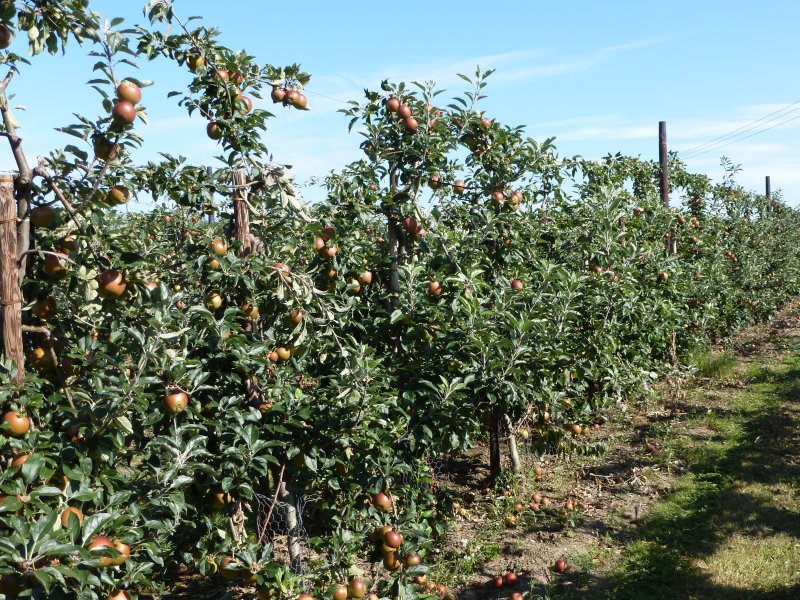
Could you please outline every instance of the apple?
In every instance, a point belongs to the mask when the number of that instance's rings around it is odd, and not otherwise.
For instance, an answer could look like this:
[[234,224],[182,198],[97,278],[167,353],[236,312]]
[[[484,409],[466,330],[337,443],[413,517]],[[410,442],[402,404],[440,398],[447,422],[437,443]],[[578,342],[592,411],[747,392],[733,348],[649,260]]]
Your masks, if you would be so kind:
[[46,320],[55,315],[56,311],[56,304],[52,297],[47,297],[37,301],[33,306],[30,312],[39,319]]
[[244,104],[244,106],[238,109],[239,114],[245,115],[251,111],[253,107],[252,99],[247,96],[241,95],[240,99]]
[[189,399],[187,394],[181,390],[176,388],[171,390],[165,397],[164,401],[164,405],[167,411],[174,414],[182,412],[187,408]]
[[458,179],[454,182],[453,187],[453,189],[454,193],[458,194],[462,194],[465,190],[465,184],[464,180]]
[[79,249],[79,242],[72,236],[67,235],[63,237],[56,242],[56,248],[65,253],[76,251]]
[[131,600],[131,597],[126,591],[117,589],[117,590],[112,591],[112,593],[108,596],[106,600]]
[[539,512],[540,508],[540,505],[537,503],[533,503],[529,504],[529,509],[534,512]]
[[98,294],[105,299],[115,299],[122,295],[126,288],[126,280],[123,273],[115,269],[109,269],[102,272],[98,278],[98,286],[99,284]]
[[397,549],[401,547],[403,542],[403,536],[399,533],[393,530],[389,530],[384,535],[384,542],[386,546],[393,549]]
[[651,454],[656,452],[657,450],[655,445],[648,441],[645,445],[646,451]]
[[516,585],[518,578],[517,574],[512,571],[508,571],[504,577],[504,581],[505,585],[512,586]]
[[130,125],[135,121],[137,114],[134,104],[128,101],[123,100],[118,102],[113,106],[111,115],[115,124],[122,126]]
[[188,58],[188,65],[191,72],[195,72],[200,67],[204,66],[206,62],[204,57],[197,55],[193,55]]
[[271,362],[277,362],[279,358],[279,357],[276,351],[272,351],[267,354],[267,359]]
[[375,507],[382,512],[389,512],[391,509],[393,504],[391,499],[385,492],[379,492],[374,495],[372,502]]
[[358,276],[359,282],[364,285],[370,285],[372,281],[373,275],[371,271],[367,270],[363,272]]
[[434,173],[429,176],[428,183],[429,187],[434,190],[440,189],[442,186],[442,182],[439,173]]
[[504,194],[500,191],[495,191],[492,195],[492,200],[495,204],[499,205],[503,204],[505,198]]
[[660,281],[665,282],[669,279],[669,275],[667,272],[663,271],[659,273],[658,277]]
[[355,577],[350,580],[347,590],[349,598],[362,599],[366,594],[366,585],[362,578]]
[[519,279],[513,279],[511,283],[511,289],[515,291],[519,291],[523,289],[523,284],[521,280]]
[[384,555],[383,562],[384,566],[387,571],[394,572],[400,570],[402,566],[402,562],[398,559],[395,552],[389,552]]
[[283,102],[284,106],[292,105],[295,99],[299,92],[293,89],[286,90],[286,94]]
[[24,453],[15,456],[12,460],[10,466],[13,468],[21,468],[24,463],[29,459],[31,455],[26,453]]
[[293,324],[298,325],[303,321],[303,311],[300,309],[293,309],[289,314],[289,319]]
[[504,580],[503,576],[498,575],[491,579],[489,583],[496,588],[502,588],[504,584]]
[[138,104],[141,101],[142,95],[140,87],[135,83],[129,80],[124,80],[117,85],[116,90],[117,98],[122,101],[127,101],[134,105]]
[[[94,550],[99,550],[114,549],[114,542],[107,537],[98,535],[93,538],[87,546],[87,548],[90,552]],[[106,567],[115,564],[116,559],[110,556],[104,556],[99,558],[100,566]]]
[[574,435],[580,435],[582,432],[582,428],[580,424],[575,423],[570,426],[570,429]]
[[206,260],[206,265],[211,269],[215,270],[220,268],[221,266],[220,262],[217,259],[213,257],[209,257],[207,261]]
[[634,207],[632,212],[635,217],[637,217],[641,216],[643,211],[642,210],[640,207]]
[[419,227],[417,220],[413,217],[406,217],[403,222],[403,226],[406,231],[411,234],[415,233]]
[[113,161],[118,157],[121,149],[119,145],[105,137],[100,137],[96,138],[93,144],[93,150],[97,159],[104,161]]
[[14,411],[9,411],[4,414],[3,423],[11,436],[11,437],[20,438],[26,435],[31,429],[31,420],[27,415]]
[[207,300],[207,305],[210,310],[216,310],[220,308],[223,304],[223,300],[219,293],[214,292],[210,294]]
[[338,585],[332,594],[332,600],[347,600],[348,596],[348,590],[346,586],[342,585]]
[[564,573],[568,569],[568,565],[566,561],[562,559],[560,559],[555,562],[554,566],[554,570],[558,573]]
[[55,220],[56,213],[51,207],[44,205],[46,206],[38,206],[30,210],[29,217],[32,225],[39,228],[49,228]]
[[129,191],[126,187],[117,185],[111,188],[106,196],[106,203],[112,205],[121,205],[127,203],[129,199]]
[[273,87],[272,91],[270,95],[273,103],[279,103],[283,102],[285,98],[287,93],[285,89],[277,87]]
[[278,347],[275,351],[277,354],[279,359],[283,361],[285,361],[289,359],[291,355],[291,351],[283,347]]
[[491,126],[491,121],[488,117],[484,116],[483,116],[481,120],[481,125],[483,129],[488,130]]
[[435,296],[440,296],[442,292],[442,288],[441,283],[435,280],[431,280],[428,285],[428,294]]
[[410,132],[416,132],[418,129],[418,121],[413,117],[409,117],[404,119],[403,123],[405,128]]
[[75,507],[68,507],[61,513],[61,523],[63,527],[68,527],[70,515],[75,515],[78,521],[81,526],[83,523],[84,516],[81,510]]
[[422,559],[420,555],[415,552],[407,554],[404,560],[404,565],[408,568],[420,565],[422,563]]
[[305,95],[299,92],[297,92],[292,98],[291,103],[293,107],[301,110],[307,108],[307,99]]
[[326,243],[332,239],[335,235],[335,229],[332,225],[327,225],[322,228],[320,235]]
[[0,593],[4,594],[7,598],[16,598],[26,590],[26,588],[20,575],[13,573],[8,573],[0,576]]
[[386,111],[396,113],[399,109],[401,104],[399,99],[393,96],[387,101],[386,106]]
[[230,79],[230,73],[225,69],[219,69],[214,72],[215,79],[216,79],[225,84],[229,83]]
[[242,570],[229,567],[229,565],[236,562],[233,557],[226,555],[220,560],[219,565],[219,571],[223,578],[231,580],[236,579],[240,576]]
[[118,553],[116,557],[111,560],[113,560],[112,564],[117,565],[117,566],[122,564],[129,558],[131,553],[131,547],[119,539],[115,539],[113,543],[113,547]]
[[409,105],[404,103],[398,107],[397,112],[398,116],[402,119],[407,119],[412,116],[412,111]]
[[13,36],[9,28],[4,24],[0,24],[0,49],[5,49],[9,47],[13,39]]
[[210,139],[214,140],[218,140],[222,138],[223,133],[221,127],[214,121],[207,124],[207,135]]
[[510,600],[524,600],[524,597],[522,593],[518,592],[513,592],[510,598]]

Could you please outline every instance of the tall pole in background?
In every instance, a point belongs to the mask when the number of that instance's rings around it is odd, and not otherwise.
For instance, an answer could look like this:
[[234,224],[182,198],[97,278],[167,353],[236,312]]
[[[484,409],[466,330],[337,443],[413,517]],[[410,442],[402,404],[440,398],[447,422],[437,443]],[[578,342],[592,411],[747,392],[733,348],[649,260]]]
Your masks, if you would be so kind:
[[[669,196],[669,178],[668,155],[667,144],[666,121],[659,121],[659,153],[660,175],[659,184],[660,182],[660,195],[665,208],[669,209],[670,205]],[[666,250],[668,254],[676,253],[676,245],[668,232],[666,239]]]
[[771,183],[770,176],[765,176],[765,185],[766,207],[766,211],[769,215],[773,210],[771,199]]

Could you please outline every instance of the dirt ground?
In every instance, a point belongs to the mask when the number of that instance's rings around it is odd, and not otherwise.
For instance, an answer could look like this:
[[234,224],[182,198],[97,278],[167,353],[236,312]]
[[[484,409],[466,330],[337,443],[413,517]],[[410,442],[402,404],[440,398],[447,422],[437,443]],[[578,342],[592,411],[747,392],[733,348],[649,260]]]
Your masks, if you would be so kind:
[[[669,498],[693,465],[693,456],[724,434],[725,416],[731,412],[731,395],[758,384],[758,378],[746,375],[795,354],[800,347],[800,322],[797,304],[781,312],[772,323],[749,328],[736,337],[727,351],[717,347],[711,355],[711,377],[699,373],[688,381],[661,385],[656,399],[643,406],[631,407],[619,418],[592,432],[592,441],[607,445],[607,452],[595,457],[568,455],[536,457],[523,451],[526,468],[522,481],[496,492],[480,488],[487,477],[485,450],[478,449],[444,477],[461,492],[464,503],[443,555],[443,565],[434,576],[448,580],[460,600],[507,598],[515,591],[524,592],[526,598],[586,597],[610,597],[604,578],[622,558],[628,543],[634,542],[652,509]],[[536,514],[528,507],[534,492],[552,500]],[[492,579],[511,571],[517,575],[517,583],[496,588]],[[782,407],[784,417],[795,423],[794,432],[799,434],[797,405]],[[553,568],[558,559],[567,560],[568,571],[558,575]],[[691,567],[707,568],[712,556],[693,560]],[[734,562],[720,566],[727,570],[751,568]],[[517,501],[526,508],[518,515],[512,506]],[[787,565],[800,572],[792,554]],[[567,501],[574,507],[564,515]],[[800,523],[800,512],[790,514]],[[686,598],[705,598],[687,593]]]

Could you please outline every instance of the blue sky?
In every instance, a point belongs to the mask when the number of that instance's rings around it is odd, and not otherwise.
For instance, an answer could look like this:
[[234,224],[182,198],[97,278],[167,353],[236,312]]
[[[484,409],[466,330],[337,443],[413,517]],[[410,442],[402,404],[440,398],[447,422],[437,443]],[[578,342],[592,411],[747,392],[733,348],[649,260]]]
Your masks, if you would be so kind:
[[[671,150],[687,151],[800,100],[800,83],[795,62],[800,56],[800,37],[796,33],[800,4],[789,0],[768,2],[673,1],[669,3],[574,0],[570,3],[530,1],[441,2],[294,2],[177,0],[176,11],[183,16],[198,15],[222,30],[221,42],[234,49],[245,49],[260,61],[277,65],[299,62],[313,77],[307,89],[310,113],[275,107],[268,100],[263,106],[277,113],[265,140],[277,161],[295,165],[295,177],[300,183],[333,170],[359,156],[359,136],[347,132],[347,119],[336,111],[349,99],[360,99],[364,88],[377,88],[381,80],[435,80],[444,88],[457,94],[467,85],[456,77],[457,72],[473,73],[476,66],[495,69],[482,107],[491,117],[511,125],[526,125],[529,135],[540,140],[554,135],[560,154],[595,158],[618,151],[647,158],[657,157],[657,121],[666,120]],[[97,95],[84,84],[91,76],[85,51],[74,45],[65,57],[37,56],[9,88],[28,112],[18,114],[29,158],[46,153],[51,144],[70,140],[52,128],[71,122],[73,111],[95,116],[101,109]],[[766,174],[791,205],[800,205],[800,117],[800,103],[761,126],[773,129],[687,159],[690,168],[720,179],[719,155],[725,154],[744,168],[739,181],[761,192]],[[205,136],[205,123],[199,116],[191,119],[165,95],[190,80],[166,61],[142,62],[140,71],[122,72],[156,82],[143,93],[151,124],[136,126],[146,141],[138,157],[149,158],[159,151],[185,155],[198,164],[212,164],[217,147]],[[124,16],[128,24],[143,22],[140,0],[91,0],[90,7],[110,16]],[[0,159],[0,169],[12,167],[7,151]],[[320,198],[320,190],[302,190],[307,199]],[[13,41],[22,51],[25,39]]]

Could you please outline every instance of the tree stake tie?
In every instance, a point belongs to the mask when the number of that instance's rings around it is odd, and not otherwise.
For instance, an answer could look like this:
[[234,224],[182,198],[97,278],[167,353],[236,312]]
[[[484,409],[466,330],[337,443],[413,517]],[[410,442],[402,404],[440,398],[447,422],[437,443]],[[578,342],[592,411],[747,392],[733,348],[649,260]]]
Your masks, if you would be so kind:
[[7,218],[7,219],[0,220],[0,225],[8,224],[8,223],[20,221],[19,217],[14,216],[16,217]]

